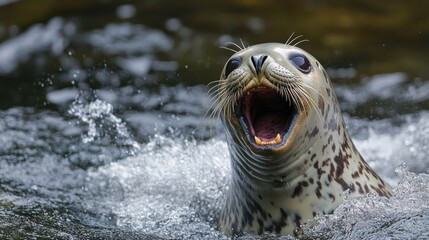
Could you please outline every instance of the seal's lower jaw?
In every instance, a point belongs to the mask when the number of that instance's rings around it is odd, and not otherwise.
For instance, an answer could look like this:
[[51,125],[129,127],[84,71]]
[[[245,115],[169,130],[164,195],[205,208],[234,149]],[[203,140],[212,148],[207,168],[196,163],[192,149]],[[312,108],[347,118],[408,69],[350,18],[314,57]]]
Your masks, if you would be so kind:
[[294,127],[299,114],[295,105],[293,102],[288,101],[286,97],[280,95],[276,90],[265,87],[257,87],[251,89],[245,93],[240,102],[236,112],[236,116],[240,123],[242,129],[246,136],[247,140],[255,149],[266,150],[273,150],[281,148],[285,146],[290,135]]

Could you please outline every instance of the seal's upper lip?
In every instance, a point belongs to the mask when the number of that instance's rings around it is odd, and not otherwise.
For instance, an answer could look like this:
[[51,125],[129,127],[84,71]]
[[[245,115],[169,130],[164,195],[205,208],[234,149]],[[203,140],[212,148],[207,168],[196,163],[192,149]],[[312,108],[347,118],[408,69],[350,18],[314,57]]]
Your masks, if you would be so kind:
[[285,144],[287,135],[293,127],[295,118],[298,114],[294,103],[287,101],[285,97],[281,96],[275,89],[264,87],[255,87],[246,92],[240,101],[240,105],[236,114],[245,133],[249,141],[257,148],[267,148],[274,147],[280,144]]

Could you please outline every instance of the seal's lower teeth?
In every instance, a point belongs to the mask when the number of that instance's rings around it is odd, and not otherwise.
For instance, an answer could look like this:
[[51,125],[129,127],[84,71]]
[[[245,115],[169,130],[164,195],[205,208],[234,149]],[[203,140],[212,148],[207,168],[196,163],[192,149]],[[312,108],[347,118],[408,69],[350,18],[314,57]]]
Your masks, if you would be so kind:
[[255,142],[257,145],[262,145],[262,141],[256,136],[254,136]]
[[279,133],[278,133],[275,138],[274,140],[276,143],[277,144],[281,142],[281,137]]
[[262,146],[266,145],[270,145],[279,144],[281,141],[281,137],[279,133],[278,133],[274,139],[270,141],[262,141],[259,137],[255,136],[254,135],[255,143],[258,145],[262,145]]

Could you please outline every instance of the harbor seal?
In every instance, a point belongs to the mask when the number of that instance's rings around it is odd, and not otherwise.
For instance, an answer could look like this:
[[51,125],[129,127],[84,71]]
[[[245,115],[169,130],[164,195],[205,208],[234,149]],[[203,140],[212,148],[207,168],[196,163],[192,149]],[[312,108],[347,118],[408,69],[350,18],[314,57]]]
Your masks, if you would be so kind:
[[303,221],[313,218],[319,213],[325,214],[332,213],[343,200],[343,193],[347,190],[351,196],[371,194],[388,197],[392,196],[392,188],[376,174],[363,159],[353,143],[344,122],[334,89],[326,72],[320,63],[311,55],[298,47],[279,43],[265,43],[244,48],[236,52],[226,63],[219,80],[214,87],[214,97],[216,101],[214,112],[219,114],[226,131],[226,138],[231,158],[231,171],[232,176],[225,205],[220,213],[219,226],[224,233],[231,235],[244,233],[261,234],[267,232],[282,234],[294,234]]

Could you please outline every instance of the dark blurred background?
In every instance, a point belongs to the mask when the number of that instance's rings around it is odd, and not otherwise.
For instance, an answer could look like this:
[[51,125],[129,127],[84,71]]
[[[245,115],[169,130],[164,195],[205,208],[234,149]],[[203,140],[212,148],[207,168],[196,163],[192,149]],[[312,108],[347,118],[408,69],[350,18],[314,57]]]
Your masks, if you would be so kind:
[[[329,71],[333,82],[349,85],[358,84],[364,79],[372,75],[399,72],[405,74],[408,81],[426,81],[429,77],[429,70],[426,66],[429,61],[429,16],[427,12],[429,2],[392,0],[388,2],[367,0],[363,1],[334,1],[226,0],[208,1],[186,0],[179,1],[159,0],[132,1],[112,0],[79,0],[67,1],[45,0],[0,0],[0,108],[5,109],[15,106],[30,106],[38,108],[57,108],[59,100],[49,101],[47,95],[50,91],[73,88],[78,89],[117,89],[127,85],[139,89],[156,90],[160,84],[190,86],[208,83],[218,77],[229,52],[219,48],[228,41],[243,42],[248,45],[264,42],[285,42],[291,34],[300,35],[311,41],[299,45],[319,59]],[[155,31],[161,37],[152,37]]]

